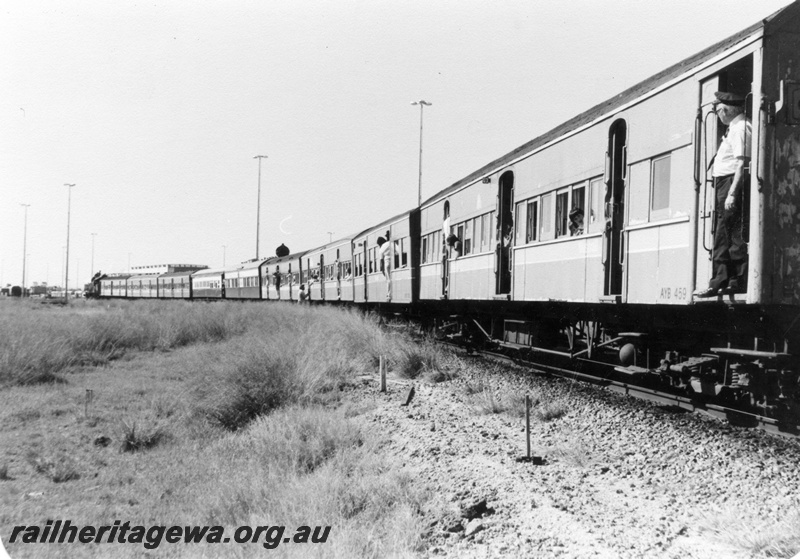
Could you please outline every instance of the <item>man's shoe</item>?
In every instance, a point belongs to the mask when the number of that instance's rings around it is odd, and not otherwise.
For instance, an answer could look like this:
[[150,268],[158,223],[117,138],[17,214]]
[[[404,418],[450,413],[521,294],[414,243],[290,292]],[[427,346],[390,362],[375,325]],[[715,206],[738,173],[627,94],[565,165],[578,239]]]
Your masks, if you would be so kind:
[[708,298],[716,296],[720,293],[719,289],[712,287],[708,287],[707,289],[695,291],[693,294],[695,298]]
[[729,284],[729,285],[719,290],[719,294],[721,295],[742,294],[746,293],[746,288],[741,287],[737,284]]

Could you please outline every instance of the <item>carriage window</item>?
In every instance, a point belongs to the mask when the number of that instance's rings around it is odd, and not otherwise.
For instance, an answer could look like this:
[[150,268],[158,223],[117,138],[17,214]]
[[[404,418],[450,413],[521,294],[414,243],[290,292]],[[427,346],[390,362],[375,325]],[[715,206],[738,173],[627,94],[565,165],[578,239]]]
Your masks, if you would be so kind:
[[[585,186],[574,186],[572,192],[572,197],[568,217],[568,228],[571,236],[584,234],[585,229]],[[579,210],[580,215],[570,216],[575,210]]]
[[527,226],[527,212],[528,208],[526,202],[517,203],[516,210],[516,216],[515,223],[516,229],[515,234],[518,244],[522,244],[527,237],[525,229]]
[[410,245],[408,237],[405,237],[400,240],[401,266],[402,268],[406,268],[408,265],[408,257],[409,245]]
[[564,236],[568,234],[568,212],[569,214],[568,198],[569,192],[561,192],[556,195],[556,237]]
[[428,262],[428,245],[429,239],[432,235],[424,235],[421,240],[421,263],[424,264]]
[[590,201],[588,214],[585,214],[584,218],[588,233],[597,232],[602,230],[604,223],[602,219],[602,206],[604,198],[604,186],[602,178],[597,178],[590,181],[589,187],[590,191],[589,193]]
[[463,251],[463,255],[469,255],[472,251],[472,221],[468,220],[464,225]]
[[666,209],[669,207],[670,183],[670,166],[671,158],[668,154],[667,156],[653,160],[652,166],[651,189],[651,208],[653,211]]
[[585,215],[585,192],[586,190],[584,186],[573,187],[572,203],[570,209],[575,208],[579,209]]
[[480,252],[480,243],[478,235],[480,227],[478,222],[475,217],[467,222],[468,229],[470,232],[469,236],[470,242],[470,253],[475,254]]
[[526,243],[532,242],[537,240],[538,224],[538,200],[535,200],[527,202],[527,224],[525,240]]
[[554,237],[553,232],[553,194],[551,193],[542,197],[541,202],[541,219],[540,240],[544,241],[552,239]]

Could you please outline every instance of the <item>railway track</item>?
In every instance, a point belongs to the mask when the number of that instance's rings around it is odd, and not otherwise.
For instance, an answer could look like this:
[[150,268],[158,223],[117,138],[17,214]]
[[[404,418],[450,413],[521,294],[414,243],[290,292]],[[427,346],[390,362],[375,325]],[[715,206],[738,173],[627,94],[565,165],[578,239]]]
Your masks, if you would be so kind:
[[701,414],[728,422],[732,425],[763,430],[770,433],[794,439],[800,438],[800,426],[743,410],[712,403],[703,402],[689,396],[642,386],[632,383],[610,378],[603,371],[607,372],[610,364],[583,358],[575,359],[582,371],[572,369],[542,361],[536,361],[495,351],[478,351],[474,349],[465,350],[461,344],[448,340],[440,340],[441,343],[491,359],[517,365],[542,373],[592,384],[616,393],[653,402],[673,408]]

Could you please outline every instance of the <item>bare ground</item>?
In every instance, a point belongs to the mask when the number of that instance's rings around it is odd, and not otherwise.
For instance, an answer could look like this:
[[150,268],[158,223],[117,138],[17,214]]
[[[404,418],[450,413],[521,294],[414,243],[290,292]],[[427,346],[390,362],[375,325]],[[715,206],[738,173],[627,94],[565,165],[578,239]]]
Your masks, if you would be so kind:
[[[382,434],[384,448],[431,490],[432,506],[425,512],[427,525],[423,557],[472,558],[497,557],[696,558],[790,557],[799,550],[800,526],[797,515],[800,483],[800,446],[797,442],[616,395],[564,379],[542,378],[478,360],[469,363],[457,358],[450,367],[456,378],[439,384],[422,381],[394,381],[385,394],[379,392],[376,379],[365,378],[363,387],[352,394],[368,411],[358,417]],[[528,462],[521,401],[525,393],[534,394],[536,404],[531,431],[532,455],[541,458],[541,463]],[[404,406],[411,385],[415,392],[410,405]]]

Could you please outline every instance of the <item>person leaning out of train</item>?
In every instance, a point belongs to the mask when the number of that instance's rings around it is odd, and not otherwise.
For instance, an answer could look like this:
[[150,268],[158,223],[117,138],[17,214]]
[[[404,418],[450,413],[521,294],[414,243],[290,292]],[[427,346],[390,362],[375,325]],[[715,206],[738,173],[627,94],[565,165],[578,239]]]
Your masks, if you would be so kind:
[[460,240],[456,235],[451,233],[446,239],[446,244],[449,249],[449,251],[451,258],[455,258],[459,257],[462,253],[462,244]]
[[699,298],[746,292],[747,271],[748,263],[747,246],[744,236],[748,207],[747,187],[749,180],[746,170],[751,148],[751,123],[745,114],[745,97],[731,92],[717,92],[714,108],[718,118],[727,129],[712,163],[712,174],[714,182],[716,205],[716,218],[712,253],[713,275],[706,289],[696,291],[694,295]]
[[387,290],[386,296],[387,300],[391,299],[391,250],[390,233],[388,230],[385,237],[382,236],[377,238],[377,243],[379,247],[379,255],[381,271],[382,271],[386,282]]
[[581,209],[576,207],[571,210],[568,215],[569,219],[569,230],[571,236],[582,235],[584,231],[584,215]]

